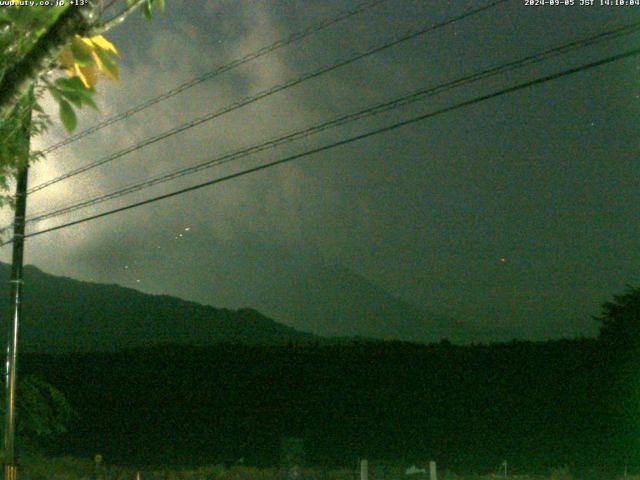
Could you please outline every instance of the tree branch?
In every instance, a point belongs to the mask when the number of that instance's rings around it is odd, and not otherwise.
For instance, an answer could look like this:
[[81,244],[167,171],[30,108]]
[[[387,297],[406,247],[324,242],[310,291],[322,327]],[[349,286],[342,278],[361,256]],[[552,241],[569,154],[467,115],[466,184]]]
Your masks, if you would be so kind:
[[54,61],[67,43],[77,34],[86,34],[92,24],[93,5],[89,3],[81,7],[70,7],[60,16],[49,30],[39,39],[31,50],[15,65],[5,74],[0,83],[0,123],[6,121],[22,97],[28,93],[31,87],[40,74],[48,69],[50,64]]
[[146,0],[136,0],[120,13],[109,20],[101,24],[97,25],[93,27],[88,31],[88,35],[94,36],[102,34],[116,26],[120,24],[132,13],[137,9],[141,7]]

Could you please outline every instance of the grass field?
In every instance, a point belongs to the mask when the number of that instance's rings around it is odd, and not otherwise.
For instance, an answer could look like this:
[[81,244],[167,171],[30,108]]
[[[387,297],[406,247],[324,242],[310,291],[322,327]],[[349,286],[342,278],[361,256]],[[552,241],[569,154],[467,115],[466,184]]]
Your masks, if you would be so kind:
[[[283,469],[271,468],[257,468],[246,466],[235,466],[227,468],[220,465],[215,465],[190,469],[164,468],[137,468],[102,465],[97,469],[93,461],[67,457],[59,458],[29,457],[20,462],[18,477],[23,480],[137,480],[138,476],[140,480],[287,480],[287,474]],[[360,480],[359,470],[353,469],[304,468],[302,480]],[[403,468],[391,467],[380,468],[375,464],[370,466],[369,480],[428,480],[428,475],[405,476]],[[509,475],[508,480],[580,480],[564,467],[550,469],[547,476]],[[448,471],[441,471],[438,476],[439,480],[500,480],[505,478],[500,475],[488,475],[460,476]],[[607,477],[607,480],[623,480],[623,475]],[[640,476],[629,476],[625,480],[640,480]]]
[[[114,480],[137,479],[139,474],[139,480],[287,480],[286,472],[282,469],[270,468],[257,468],[245,466],[236,466],[228,468],[220,465],[215,465],[190,469],[160,468],[153,469],[122,467],[110,465],[105,465],[97,468],[91,460],[81,460],[73,458],[37,459],[32,458],[24,462],[19,468],[19,478],[27,480]],[[354,480],[358,477],[357,472],[345,469],[330,470],[309,468],[304,470],[303,476],[304,480]]]

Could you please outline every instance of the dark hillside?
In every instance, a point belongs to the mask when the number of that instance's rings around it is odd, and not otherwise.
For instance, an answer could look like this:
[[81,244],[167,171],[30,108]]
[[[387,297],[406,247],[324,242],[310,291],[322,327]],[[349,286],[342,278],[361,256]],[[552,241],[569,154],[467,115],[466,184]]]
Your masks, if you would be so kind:
[[277,464],[280,439],[284,436],[301,436],[306,442],[309,463],[346,464],[361,456],[410,461],[433,458],[452,468],[483,472],[507,459],[515,469],[529,470],[561,465],[625,464],[634,461],[627,448],[617,448],[614,412],[624,387],[612,384],[596,340],[577,340],[540,343],[518,342],[485,346],[418,345],[395,342],[346,345],[266,346],[219,345],[205,348],[169,346],[110,354],[79,354],[59,356],[25,355],[22,360],[22,371],[39,374],[63,390],[81,415],[60,453],[91,455],[99,451],[114,461],[126,463],[206,463],[241,458],[256,464]]
[[[56,352],[112,351],[119,349],[170,343],[181,344],[209,345],[222,342],[285,344],[291,341],[302,342],[312,340],[315,336],[278,323],[252,309],[229,310],[216,308],[182,300],[174,297],[151,295],[115,285],[95,284],[47,274],[32,266],[26,266],[24,275],[28,279],[27,300],[24,304],[24,319],[20,328],[20,347],[22,351],[47,353]],[[9,278],[9,266],[0,262],[0,279]],[[4,314],[5,310],[0,308],[0,319]]]

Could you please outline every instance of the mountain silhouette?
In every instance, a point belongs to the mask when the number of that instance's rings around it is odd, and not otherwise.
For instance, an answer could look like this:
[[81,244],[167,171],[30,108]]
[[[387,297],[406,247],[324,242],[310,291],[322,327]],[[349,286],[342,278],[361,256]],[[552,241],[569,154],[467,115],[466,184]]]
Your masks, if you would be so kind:
[[[152,291],[169,291],[180,297],[215,306],[231,306],[235,308],[248,305],[286,325],[321,336],[340,337],[362,336],[386,340],[399,340],[426,343],[437,342],[444,338],[457,342],[465,343],[503,336],[494,325],[483,325],[457,321],[443,309],[431,306],[418,306],[392,293],[390,288],[373,282],[352,268],[325,258],[312,244],[294,244],[277,247],[254,239],[231,244],[206,238],[191,240],[194,250],[214,249],[218,255],[205,256],[198,264],[184,262],[178,249],[166,253],[165,258],[160,258],[151,251],[147,256],[137,256],[135,260],[139,274],[151,287],[144,286]],[[116,280],[130,281],[122,268],[115,268],[107,274],[115,275]],[[112,278],[106,274],[100,278]]]
[[[50,275],[33,266],[25,266],[25,293],[23,305],[24,319],[19,329],[21,351],[50,352],[114,351],[129,348],[162,344],[209,345],[221,342],[253,344],[278,344],[314,340],[315,336],[278,323],[250,308],[235,310],[215,308],[165,295],[152,295],[116,285],[91,283]],[[0,262],[0,280],[8,285],[10,266]],[[7,331],[8,300],[1,312],[3,334]]]

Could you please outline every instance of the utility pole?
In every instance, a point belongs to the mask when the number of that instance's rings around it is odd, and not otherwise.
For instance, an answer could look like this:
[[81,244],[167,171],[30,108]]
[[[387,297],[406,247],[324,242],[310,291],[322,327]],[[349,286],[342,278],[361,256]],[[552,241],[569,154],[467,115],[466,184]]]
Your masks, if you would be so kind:
[[8,331],[5,390],[4,470],[4,480],[17,480],[17,465],[15,457],[15,409],[17,365],[18,328],[22,317],[23,264],[24,240],[29,157],[30,151],[31,103],[33,99],[33,91],[26,98],[27,113],[24,119],[17,118],[21,122],[20,131],[24,145],[18,154],[23,157],[18,159],[18,171],[16,177],[16,198],[13,231],[12,256],[12,266],[10,284],[10,313]]

